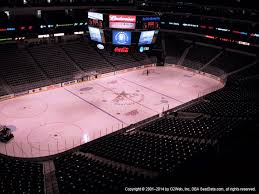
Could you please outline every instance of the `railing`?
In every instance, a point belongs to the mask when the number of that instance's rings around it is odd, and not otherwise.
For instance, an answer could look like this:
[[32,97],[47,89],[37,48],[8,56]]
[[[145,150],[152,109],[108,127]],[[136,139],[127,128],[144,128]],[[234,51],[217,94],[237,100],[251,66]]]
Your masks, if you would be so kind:
[[220,77],[225,75],[226,73],[226,72],[219,68],[212,66],[206,66],[202,71],[206,73],[207,73]]
[[217,87],[207,89],[202,91],[198,93],[198,98],[206,95],[213,92],[218,90],[222,88],[224,86],[215,86]]

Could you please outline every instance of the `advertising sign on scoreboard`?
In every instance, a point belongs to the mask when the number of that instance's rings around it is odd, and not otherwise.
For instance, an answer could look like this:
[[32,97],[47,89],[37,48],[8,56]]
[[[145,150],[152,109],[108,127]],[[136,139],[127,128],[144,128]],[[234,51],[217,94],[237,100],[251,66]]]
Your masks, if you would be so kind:
[[160,17],[157,17],[149,16],[148,17],[144,17],[143,16],[142,21],[160,21]]
[[111,15],[110,13],[109,17],[109,21],[112,22],[123,22],[136,23],[136,16],[126,15]]
[[136,16],[126,15],[109,15],[109,26],[110,28],[125,29],[135,29],[136,21]]
[[121,22],[109,22],[109,26],[110,28],[119,29],[135,29],[135,23],[131,23]]
[[139,39],[139,43],[137,44],[142,45],[147,45],[152,43],[155,32],[154,30],[152,31],[145,31],[141,32],[140,38]]
[[114,52],[119,53],[128,53],[129,52],[129,48],[127,47],[115,47],[114,50]]
[[145,51],[149,51],[150,49],[150,47],[146,46],[142,46],[140,47],[139,48],[139,52],[141,53]]
[[112,43],[115,45],[131,45],[131,32],[123,31],[113,31],[112,34]]

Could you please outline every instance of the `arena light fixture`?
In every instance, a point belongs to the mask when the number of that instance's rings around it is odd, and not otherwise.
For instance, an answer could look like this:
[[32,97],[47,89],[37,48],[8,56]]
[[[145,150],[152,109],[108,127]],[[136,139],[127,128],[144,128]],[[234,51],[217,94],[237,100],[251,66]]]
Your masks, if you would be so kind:
[[84,34],[84,31],[77,31],[79,32],[74,32],[75,36],[76,35]]
[[62,33],[56,33],[55,32],[54,37],[64,36],[66,34]]
[[42,35],[38,35],[38,38],[49,38],[49,34],[44,34]]

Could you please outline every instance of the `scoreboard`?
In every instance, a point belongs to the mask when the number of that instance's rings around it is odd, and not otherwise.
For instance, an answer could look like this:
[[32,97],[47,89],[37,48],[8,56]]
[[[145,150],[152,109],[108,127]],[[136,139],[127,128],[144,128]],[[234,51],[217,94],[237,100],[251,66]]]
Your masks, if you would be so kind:
[[112,13],[99,13],[90,11],[92,12],[88,12],[88,27],[91,40],[96,43],[98,49],[105,49],[117,53],[140,52],[147,52],[151,50],[153,45],[156,44],[159,32],[160,24],[160,17],[156,16],[148,16],[150,15],[142,16],[126,14],[125,15],[120,12],[116,14],[116,11]]
[[149,16],[151,17],[143,17],[142,20],[142,25],[143,29],[159,29],[160,27],[160,17],[155,17]]

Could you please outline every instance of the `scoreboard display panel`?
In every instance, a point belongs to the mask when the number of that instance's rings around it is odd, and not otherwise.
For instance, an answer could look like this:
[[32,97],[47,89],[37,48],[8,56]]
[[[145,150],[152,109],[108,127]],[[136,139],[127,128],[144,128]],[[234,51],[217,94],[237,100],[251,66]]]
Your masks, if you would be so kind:
[[159,29],[160,27],[160,17],[143,17],[142,20],[142,25],[143,29]]
[[105,43],[105,41],[104,34],[102,29],[94,28],[96,27],[90,27],[89,25],[88,29],[89,27],[89,32],[91,40],[94,41],[101,43]]
[[127,31],[112,31],[112,43],[115,45],[131,45],[131,32]]
[[92,12],[88,12],[88,25],[100,28],[103,28],[103,14],[99,13]]
[[155,29],[159,28],[159,22],[149,21],[151,22],[144,22],[143,24],[143,28],[146,29]]
[[155,33],[155,31],[145,31],[141,32],[139,40],[139,43],[137,44],[142,45],[147,45],[152,43],[153,42],[153,38]]

